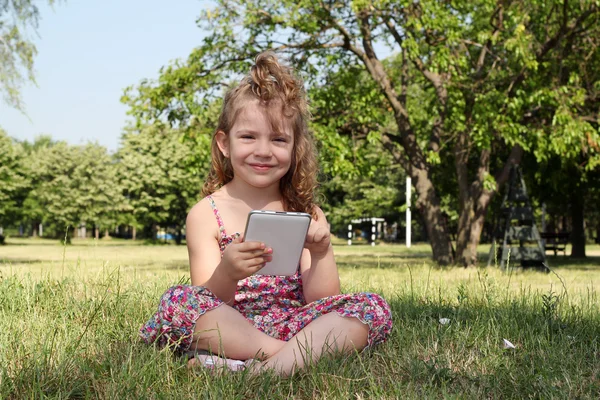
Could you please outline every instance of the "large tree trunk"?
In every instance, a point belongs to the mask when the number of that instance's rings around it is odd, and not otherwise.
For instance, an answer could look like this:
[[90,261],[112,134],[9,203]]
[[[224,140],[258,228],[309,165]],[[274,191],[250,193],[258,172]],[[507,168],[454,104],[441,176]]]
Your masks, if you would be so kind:
[[136,235],[137,231],[135,226],[133,226],[132,229],[132,240],[135,241],[136,239]]
[[415,189],[417,193],[417,202],[416,206],[422,214],[432,248],[433,260],[442,265],[447,265],[453,263],[452,248],[451,243],[446,224],[441,211],[440,204],[437,194],[426,170],[417,170],[413,167],[411,177],[414,182]]
[[456,243],[456,262],[467,267],[472,257],[468,245],[471,233],[471,228],[474,215],[474,198],[471,192],[471,188],[469,184],[468,169],[469,144],[468,143],[468,132],[463,132],[457,137],[457,141],[454,147],[455,164],[458,186],[459,214]]
[[[414,160],[422,160],[423,156],[415,156],[406,158],[406,154],[399,152],[392,141],[392,137],[386,135],[382,137],[384,146],[388,149],[396,161],[402,165],[405,170],[410,176],[417,195],[417,200],[415,206],[419,211],[423,218],[425,227],[431,244],[434,261],[441,265],[447,265],[453,263],[452,247],[445,220],[441,211],[440,202],[433,184],[429,175],[429,170],[427,165],[423,162],[415,164],[410,162]],[[407,144],[408,140],[404,139],[402,145],[404,149],[408,149],[413,152],[417,151],[413,143]]]
[[465,160],[456,159],[456,166],[459,185],[461,204],[457,239],[457,263],[466,266],[477,265],[477,249],[483,228],[488,207],[493,197],[497,192],[508,180],[511,167],[520,163],[524,151],[519,145],[515,145],[512,149],[510,154],[502,169],[495,174],[496,187],[493,191],[485,188],[484,182],[489,170],[490,150],[483,150],[480,156],[478,173],[476,179],[468,186]]
[[586,258],[585,249],[584,208],[584,188],[580,185],[578,185],[576,190],[572,190],[570,196],[570,204],[572,225],[571,240],[572,247],[571,250],[571,257],[576,258]]
[[[373,46],[368,16],[359,18],[364,52],[353,45],[354,39],[349,37],[344,31],[340,32],[349,40],[343,45],[346,49],[352,52],[360,58],[368,71],[380,88],[382,93],[387,99],[394,112],[398,130],[397,134],[391,135],[384,135],[384,144],[392,153],[396,161],[400,163],[412,179],[418,197],[416,207],[420,209],[422,213],[433,252],[433,260],[442,265],[447,265],[453,262],[452,248],[449,234],[441,211],[439,199],[430,176],[430,168],[417,141],[415,133],[411,126],[406,105],[407,75],[407,61],[405,57],[403,63],[400,93],[397,92],[381,61],[377,58]],[[437,81],[440,94],[445,91],[437,75],[428,74]],[[404,150],[404,154],[398,154],[395,144],[401,145]],[[433,138],[430,142],[438,142],[438,131],[434,130]],[[442,125],[439,120],[436,125]]]

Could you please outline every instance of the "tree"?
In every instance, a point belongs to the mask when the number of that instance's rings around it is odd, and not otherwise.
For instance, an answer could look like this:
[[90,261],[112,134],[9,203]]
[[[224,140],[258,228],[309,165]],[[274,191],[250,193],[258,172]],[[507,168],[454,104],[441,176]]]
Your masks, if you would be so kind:
[[119,214],[128,211],[128,206],[122,192],[122,188],[117,175],[118,168],[115,162],[104,147],[96,144],[89,144],[79,148],[81,161],[73,173],[79,193],[76,202],[82,208],[81,221],[95,225],[95,237],[99,238],[99,230],[103,228],[106,230],[111,227],[116,226]]
[[46,150],[55,144],[55,143],[49,135],[40,135],[35,138],[33,142],[25,141],[19,142],[23,149],[24,155],[22,159],[22,169],[27,177],[29,185],[25,197],[20,205],[21,215],[21,222],[31,227],[32,235],[36,235],[40,225],[44,219],[45,211],[40,203],[39,199],[35,194],[34,188],[38,187],[41,181],[43,169],[41,164]]
[[[181,231],[185,223],[187,212],[198,201],[202,182],[202,178],[208,167],[209,147],[208,142],[203,144],[200,151],[194,154],[188,146],[179,142],[180,134],[175,130],[170,130],[157,125],[144,128],[140,131],[131,131],[124,134],[121,147],[116,155],[119,162],[119,179],[123,187],[123,192],[129,204],[133,217],[131,221],[136,224],[169,227],[175,227],[177,234],[177,242],[181,243]],[[194,164],[199,159],[204,159],[203,164]],[[205,135],[198,139],[208,139]]]
[[[0,0],[0,90],[7,104],[23,111],[23,106],[20,91],[21,85],[27,79],[35,83],[33,67],[36,50],[35,45],[27,38],[26,33],[28,29],[37,30],[39,19],[39,9],[33,0]],[[49,0],[48,3],[52,5],[55,0]]]
[[61,236],[65,235],[68,227],[72,228],[77,227],[81,223],[93,224],[97,227],[110,226],[115,222],[117,213],[124,211],[126,206],[120,187],[116,179],[116,172],[114,163],[104,147],[96,144],[88,144],[84,146],[70,146],[63,142],[59,142],[50,147],[42,147],[36,154],[38,158],[36,166],[40,171],[37,177],[38,185],[31,190],[31,197],[36,199],[38,206],[43,209],[43,221],[53,225],[57,234]]
[[381,130],[393,123],[390,119],[383,99],[375,84],[360,67],[354,66],[324,76],[322,84],[312,87],[309,94],[313,116],[310,127],[315,133],[319,149],[319,157],[322,170],[321,191],[324,198],[323,208],[334,231],[344,232],[350,220],[367,216],[383,217],[390,221],[398,221],[404,208],[404,187],[405,175],[380,143]]
[[22,167],[23,152],[21,147],[16,143],[0,128],[0,226],[5,226],[19,220],[20,214],[19,200],[25,196],[28,185],[28,179]]
[[[596,37],[600,37],[599,8],[595,1],[525,1],[497,2],[489,0],[444,2],[434,1],[351,1],[293,0],[263,1],[224,0],[200,17],[201,27],[211,32],[185,63],[177,62],[164,69],[157,84],[145,80],[135,92],[130,88],[126,97],[134,115],[144,122],[166,119],[185,129],[197,111],[216,94],[232,75],[247,70],[249,61],[261,50],[272,48],[286,54],[292,63],[307,72],[307,85],[317,86],[338,70],[359,65],[368,73],[384,101],[395,129],[382,128],[381,142],[412,180],[417,194],[416,206],[423,216],[435,260],[443,265],[454,261],[449,233],[442,210],[441,196],[435,184],[436,174],[447,174],[451,161],[457,185],[458,208],[456,261],[466,265],[475,264],[476,251],[487,209],[498,187],[507,180],[511,165],[519,162],[524,151],[534,151],[543,160],[542,148],[561,153],[570,140],[598,142],[597,117],[586,114],[581,107],[589,90],[577,78],[583,65],[568,61],[580,54],[598,58]],[[388,66],[381,60],[378,44],[383,43],[396,51],[393,62]],[[563,70],[566,62],[572,67],[566,75]]]

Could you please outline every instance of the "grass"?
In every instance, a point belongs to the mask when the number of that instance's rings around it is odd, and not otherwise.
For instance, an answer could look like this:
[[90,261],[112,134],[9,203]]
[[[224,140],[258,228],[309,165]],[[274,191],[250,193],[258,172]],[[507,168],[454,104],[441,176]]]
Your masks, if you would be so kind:
[[[72,246],[61,247],[55,241],[8,239],[8,245],[0,248],[0,398],[253,398],[344,399],[391,398],[598,398],[600,394],[600,308],[596,286],[600,278],[600,246],[590,246],[588,260],[575,262],[566,257],[549,257],[555,274],[513,269],[503,273],[495,268],[437,268],[430,263],[428,245],[415,245],[409,250],[400,245],[354,246],[335,245],[344,292],[372,290],[384,295],[393,309],[394,329],[387,343],[362,354],[324,359],[289,379],[266,374],[254,378],[245,373],[213,375],[204,370],[189,371],[183,360],[173,357],[170,352],[139,344],[136,330],[154,311],[160,295],[167,287],[187,279],[187,253],[184,246],[142,246],[119,240],[75,241]],[[511,341],[516,349],[503,349],[503,338]],[[450,318],[449,324],[440,324],[440,318]],[[481,247],[482,260],[488,249]]]

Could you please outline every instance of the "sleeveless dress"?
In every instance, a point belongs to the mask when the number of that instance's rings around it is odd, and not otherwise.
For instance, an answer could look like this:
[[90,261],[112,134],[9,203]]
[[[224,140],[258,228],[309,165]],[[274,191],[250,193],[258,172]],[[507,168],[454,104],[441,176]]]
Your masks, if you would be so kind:
[[[288,341],[312,321],[322,315],[333,312],[341,316],[356,318],[369,327],[368,347],[385,341],[390,334],[392,326],[391,311],[387,302],[379,294],[369,293],[341,294],[327,297],[307,304],[303,296],[301,275],[297,272],[291,276],[276,276],[254,275],[239,281],[233,306],[238,311],[258,329],[276,339]],[[208,289],[202,286],[178,285],[168,289],[160,299],[158,310],[140,329],[140,336],[147,344],[156,343],[161,347],[170,346],[177,352],[182,353],[188,350],[192,343],[192,336],[197,319],[206,312],[225,304]],[[239,234],[228,235],[226,231],[215,203],[211,196],[207,196],[218,224],[220,232],[220,250],[222,256],[225,249]]]

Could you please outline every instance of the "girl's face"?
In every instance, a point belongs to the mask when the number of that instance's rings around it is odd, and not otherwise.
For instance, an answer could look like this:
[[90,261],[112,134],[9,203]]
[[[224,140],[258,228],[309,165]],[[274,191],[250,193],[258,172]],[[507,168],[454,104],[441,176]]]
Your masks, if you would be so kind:
[[265,188],[280,184],[279,180],[287,173],[291,165],[292,151],[294,144],[294,137],[291,122],[286,118],[282,118],[282,132],[274,132],[267,114],[265,108],[258,105],[255,100],[246,105],[240,113],[228,135],[223,132],[217,132],[217,143],[222,154],[230,160],[233,169],[234,179],[240,179],[252,186],[260,188]]

